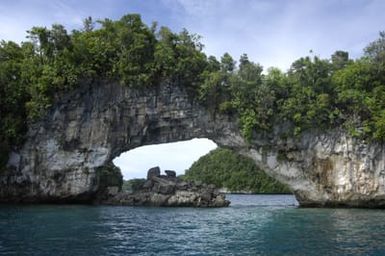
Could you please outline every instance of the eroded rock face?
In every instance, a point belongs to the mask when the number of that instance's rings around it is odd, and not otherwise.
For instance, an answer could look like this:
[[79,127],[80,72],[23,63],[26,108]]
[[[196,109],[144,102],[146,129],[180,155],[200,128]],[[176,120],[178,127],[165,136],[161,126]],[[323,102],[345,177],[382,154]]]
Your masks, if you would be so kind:
[[260,136],[252,142],[252,148],[242,152],[251,157],[261,167],[278,180],[289,185],[294,192],[301,206],[325,206],[332,207],[336,206],[355,207],[385,207],[385,145],[378,143],[369,143],[350,137],[344,131],[336,130],[325,133],[307,132],[298,138],[280,139],[278,134],[263,138]]
[[168,170],[166,175],[154,174],[155,170],[160,170],[159,167],[149,169],[148,173],[148,177],[142,188],[132,193],[124,192],[116,193],[112,193],[105,199],[100,202],[104,204],[135,206],[156,206],[179,207],[226,207],[231,203],[225,199],[225,195],[219,192],[217,188],[213,185],[199,184],[192,182],[186,182],[181,180],[175,176],[175,172]]
[[205,109],[191,99],[183,89],[171,83],[164,83],[155,88],[144,88],[137,90],[114,83],[101,82],[84,85],[66,95],[62,96],[42,120],[30,126],[25,144],[19,152],[13,152],[8,163],[9,171],[0,174],[0,202],[36,202],[91,201],[107,184],[100,180],[99,168],[110,164],[113,159],[121,153],[140,146],[186,140],[198,137],[208,137],[213,138],[218,134],[226,134],[236,127],[236,122],[224,117],[214,119]]
[[312,206],[385,207],[385,145],[356,140],[339,130],[323,133],[309,131],[296,138],[281,138],[285,128],[280,128],[270,134],[256,134],[250,143],[245,142],[239,132],[238,122],[235,117],[224,116],[208,111],[190,98],[184,89],[172,83],[163,83],[155,88],[144,88],[137,90],[114,83],[100,81],[99,83],[85,84],[74,91],[62,96],[42,120],[30,126],[25,144],[20,151],[12,154],[9,161],[9,171],[0,174],[0,201],[5,202],[65,202],[92,201],[100,191],[105,191],[109,185],[99,173],[101,167],[109,165],[113,159],[121,153],[140,146],[145,145],[179,141],[202,137],[211,139],[221,146],[229,147],[252,158],[268,174],[291,187],[301,205]]

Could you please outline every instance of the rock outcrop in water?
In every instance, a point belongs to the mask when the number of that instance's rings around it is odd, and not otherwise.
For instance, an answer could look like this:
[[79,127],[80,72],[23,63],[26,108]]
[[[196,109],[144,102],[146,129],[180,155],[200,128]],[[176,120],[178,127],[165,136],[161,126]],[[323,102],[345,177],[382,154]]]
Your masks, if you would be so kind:
[[373,143],[353,138],[341,130],[336,130],[327,132],[309,131],[293,138],[284,137],[284,125],[267,134],[254,134],[252,141],[247,142],[241,137],[236,117],[211,112],[193,100],[184,88],[174,83],[163,83],[154,88],[143,88],[139,90],[104,81],[100,81],[90,84],[86,84],[65,95],[60,97],[44,118],[30,126],[25,143],[21,149],[12,153],[8,165],[8,170],[0,174],[0,202],[91,202],[104,193],[109,193],[109,187],[115,186],[116,180],[110,176],[122,177],[114,172],[106,174],[104,167],[111,166],[113,159],[123,152],[144,145],[181,141],[198,137],[211,139],[221,146],[228,147],[252,158],[258,166],[271,176],[288,185],[293,191],[301,206],[385,207],[385,143]]
[[135,206],[147,206],[194,207],[226,207],[231,203],[227,200],[225,200],[225,195],[219,192],[214,185],[209,185],[183,181],[177,178],[174,171],[165,171],[167,175],[161,175],[159,167],[154,167],[149,170],[146,182],[143,185],[139,190],[131,192],[126,192],[110,193],[101,203],[105,204]]

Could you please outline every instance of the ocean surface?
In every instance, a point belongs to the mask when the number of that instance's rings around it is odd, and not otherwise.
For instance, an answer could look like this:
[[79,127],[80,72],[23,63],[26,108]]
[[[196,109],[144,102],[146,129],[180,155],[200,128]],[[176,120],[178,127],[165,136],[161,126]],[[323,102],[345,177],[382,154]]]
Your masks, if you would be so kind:
[[385,210],[344,209],[310,209],[298,208],[294,197],[289,195],[227,195],[232,202],[231,207],[214,209],[172,208],[156,208],[72,205],[0,206],[0,255],[85,255],[89,256],[106,255],[385,255]]

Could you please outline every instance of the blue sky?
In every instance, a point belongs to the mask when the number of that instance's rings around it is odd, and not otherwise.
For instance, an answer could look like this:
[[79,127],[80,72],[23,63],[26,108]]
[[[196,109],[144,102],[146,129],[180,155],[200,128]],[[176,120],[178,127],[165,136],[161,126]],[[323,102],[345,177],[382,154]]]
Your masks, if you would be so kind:
[[[327,58],[336,50],[348,50],[352,57],[359,57],[367,43],[376,39],[379,31],[385,30],[385,0],[91,0],[1,0],[0,5],[0,39],[19,41],[25,40],[25,31],[34,26],[50,26],[53,22],[65,25],[68,29],[81,28],[83,19],[91,15],[95,19],[109,18],[116,19],[127,13],[140,13],[147,24],[155,21],[176,31],[186,28],[191,32],[201,35],[205,46],[204,50],[207,54],[219,57],[227,51],[237,60],[242,53],[247,53],[252,60],[261,64],[265,67],[275,66],[286,70],[295,59],[309,54],[310,50],[321,57]],[[196,159],[198,154],[202,154],[213,148],[213,144],[206,141],[202,144],[199,140],[188,143],[186,147],[184,142],[176,145],[183,145],[179,149],[170,144],[156,153],[156,147],[144,148],[148,155],[140,151],[133,159],[125,156],[127,160],[122,164],[125,177],[137,177],[139,171],[143,175],[148,167],[145,163],[152,162],[154,155],[161,155],[166,169],[175,169],[181,172],[187,167],[180,162],[189,163]],[[175,158],[185,160],[174,162]]]

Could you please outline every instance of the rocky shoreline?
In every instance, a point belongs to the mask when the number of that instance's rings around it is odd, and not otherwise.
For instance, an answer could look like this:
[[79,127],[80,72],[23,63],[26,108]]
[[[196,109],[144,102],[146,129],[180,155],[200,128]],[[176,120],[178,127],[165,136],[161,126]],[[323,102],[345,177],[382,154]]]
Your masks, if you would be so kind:
[[187,182],[179,179],[174,171],[165,171],[166,175],[161,175],[160,169],[159,167],[155,167],[148,170],[147,179],[141,188],[136,191],[130,192],[121,192],[111,191],[105,199],[101,200],[101,204],[114,205],[137,206],[154,206],[177,207],[228,207],[231,202],[225,199],[225,194],[220,192],[214,185],[210,185],[192,182]]

